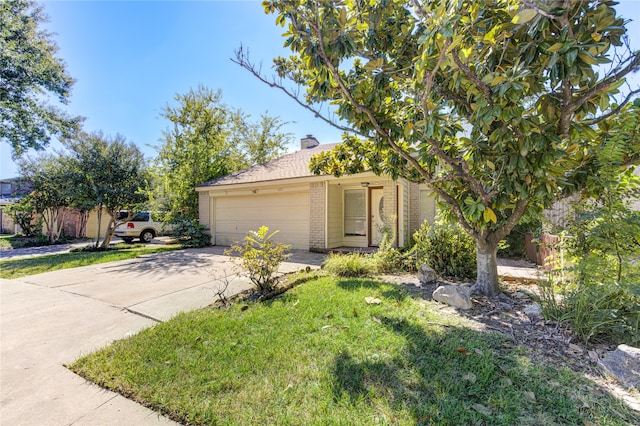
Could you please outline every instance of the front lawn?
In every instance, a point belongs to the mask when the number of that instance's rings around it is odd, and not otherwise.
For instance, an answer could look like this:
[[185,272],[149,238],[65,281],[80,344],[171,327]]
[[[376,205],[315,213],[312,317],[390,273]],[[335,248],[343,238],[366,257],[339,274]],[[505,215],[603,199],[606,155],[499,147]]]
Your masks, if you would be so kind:
[[166,245],[168,246],[138,247],[128,249],[103,251],[99,252],[85,252],[65,253],[24,258],[4,260],[0,261],[0,278],[11,279],[57,270],[127,259],[135,258],[141,255],[156,253],[179,249],[182,247],[178,245]]
[[462,318],[444,312],[441,305],[409,296],[401,287],[369,280],[323,277],[304,284],[271,301],[259,303],[238,303],[228,309],[203,309],[178,316],[76,361],[69,368],[90,380],[129,397],[186,424],[371,425],[377,424],[430,425],[489,424],[493,425],[576,424],[640,424],[640,417],[597,385],[573,371],[528,357],[526,348],[511,345],[502,335],[478,329]]

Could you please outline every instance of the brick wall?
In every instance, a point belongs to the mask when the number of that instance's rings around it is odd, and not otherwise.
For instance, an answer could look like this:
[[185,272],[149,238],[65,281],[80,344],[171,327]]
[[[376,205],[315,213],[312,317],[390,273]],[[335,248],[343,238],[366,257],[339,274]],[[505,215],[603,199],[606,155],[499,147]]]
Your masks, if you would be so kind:
[[325,236],[326,232],[325,228],[326,220],[326,183],[323,182],[310,183],[310,217],[309,219],[310,223],[309,246],[310,250],[316,250],[325,249]]
[[409,213],[409,228],[408,232],[410,236],[414,234],[419,228],[421,224],[420,219],[420,193],[419,184],[412,182],[408,184],[409,190],[409,207],[408,205]]

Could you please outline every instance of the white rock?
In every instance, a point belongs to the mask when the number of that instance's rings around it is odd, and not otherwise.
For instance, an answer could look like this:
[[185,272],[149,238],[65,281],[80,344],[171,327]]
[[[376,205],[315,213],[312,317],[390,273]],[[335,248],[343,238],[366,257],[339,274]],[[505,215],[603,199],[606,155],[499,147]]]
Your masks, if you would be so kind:
[[538,317],[542,315],[542,310],[539,304],[535,303],[532,304],[527,306],[523,309],[523,313],[530,317]]
[[472,308],[472,302],[470,296],[470,292],[469,288],[465,286],[448,285],[444,285],[437,288],[432,295],[433,299],[439,302],[446,303],[457,308],[466,310]]

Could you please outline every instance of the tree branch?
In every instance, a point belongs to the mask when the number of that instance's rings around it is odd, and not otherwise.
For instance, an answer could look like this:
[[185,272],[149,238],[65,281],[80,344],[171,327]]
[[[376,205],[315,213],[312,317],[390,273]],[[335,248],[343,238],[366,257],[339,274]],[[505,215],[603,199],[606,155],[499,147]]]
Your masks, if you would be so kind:
[[576,99],[571,102],[572,113],[597,93],[608,88],[612,84],[618,81],[630,73],[639,69],[640,69],[640,51],[636,51],[627,59],[630,63],[622,68],[617,68],[617,72],[605,78],[599,83],[595,85],[590,89],[584,92]]
[[472,80],[477,87],[482,90],[487,100],[491,106],[495,105],[491,91],[491,88],[487,84],[482,82],[478,76],[470,70],[466,64],[462,63],[458,53],[458,49],[453,49],[452,56],[454,61],[458,67],[468,78]]
[[589,121],[585,122],[585,124],[590,126],[598,123],[616,114],[632,99],[634,95],[640,93],[640,89],[637,89],[630,92],[622,102],[617,107],[613,109],[609,112],[599,117],[597,117]]
[[241,46],[240,49],[235,51],[236,59],[230,58],[230,60],[248,71],[261,81],[270,87],[279,89],[305,109],[313,113],[315,117],[319,118],[323,121],[337,129],[347,132],[357,134],[364,137],[369,137],[369,135],[365,135],[353,128],[337,124],[336,122],[325,116],[318,110],[312,107],[308,104],[300,100],[296,94],[292,92],[286,87],[284,85],[273,80],[269,80],[261,74],[249,60],[248,55],[244,55]]

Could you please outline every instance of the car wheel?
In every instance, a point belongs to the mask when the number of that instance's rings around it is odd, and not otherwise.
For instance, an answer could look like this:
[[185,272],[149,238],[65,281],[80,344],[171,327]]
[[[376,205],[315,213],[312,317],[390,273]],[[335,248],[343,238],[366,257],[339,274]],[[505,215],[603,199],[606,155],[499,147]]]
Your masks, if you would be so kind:
[[145,243],[149,243],[155,237],[155,233],[151,230],[145,230],[140,234],[140,238],[141,242]]
[[129,237],[122,237],[123,241],[127,244],[131,244],[133,242],[133,238]]

